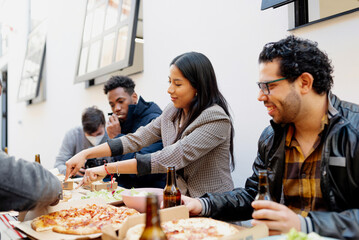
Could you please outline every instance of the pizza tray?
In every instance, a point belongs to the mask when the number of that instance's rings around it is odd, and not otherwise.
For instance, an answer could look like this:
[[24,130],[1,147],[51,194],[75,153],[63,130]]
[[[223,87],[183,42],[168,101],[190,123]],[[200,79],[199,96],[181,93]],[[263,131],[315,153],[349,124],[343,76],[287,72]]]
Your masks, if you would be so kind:
[[[120,229],[116,229],[109,225],[102,227],[103,236],[102,234],[102,240],[121,240],[125,239],[128,229],[136,225],[141,223],[145,223],[145,214],[141,214],[128,217],[124,222]],[[261,224],[251,228],[247,228],[235,225],[232,225],[239,229],[239,233],[224,237],[220,238],[220,240],[227,240],[250,239],[257,239],[268,236],[268,228],[265,224]],[[183,205],[180,206],[164,209],[159,210],[161,222],[168,221],[176,219],[185,219],[189,218],[189,212],[187,207]]]
[[32,229],[31,225],[32,219],[38,216],[60,210],[64,209],[68,209],[72,207],[82,207],[88,205],[86,204],[106,205],[106,202],[102,199],[96,198],[91,199],[83,199],[75,201],[58,203],[58,205],[41,209],[37,209],[32,211],[29,211],[25,217],[25,222],[20,222],[14,223],[14,226],[29,236],[29,238],[43,240],[49,240],[47,239],[55,240],[86,239],[90,239],[99,238],[103,233],[99,233],[87,235],[83,235],[63,234],[54,232],[51,230],[41,232],[37,232]]
[[85,239],[92,239],[99,238],[102,234],[103,233],[99,233],[88,235],[81,235],[63,234],[54,232],[51,230],[41,232],[37,232],[32,229],[31,224],[32,220],[27,221],[19,223],[14,223],[14,226],[26,234],[29,238],[33,239],[46,240],[50,239],[55,240],[64,240]]

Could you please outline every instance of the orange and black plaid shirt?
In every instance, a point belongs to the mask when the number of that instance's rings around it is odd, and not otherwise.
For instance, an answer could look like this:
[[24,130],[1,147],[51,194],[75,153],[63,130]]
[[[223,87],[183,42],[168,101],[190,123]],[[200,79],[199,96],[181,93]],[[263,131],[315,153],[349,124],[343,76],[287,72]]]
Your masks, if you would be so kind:
[[295,213],[300,214],[304,217],[306,217],[309,211],[320,210],[325,209],[325,204],[322,197],[322,193],[320,187],[320,175],[321,156],[323,145],[321,138],[323,131],[328,123],[328,114],[322,117],[321,130],[319,135],[307,157],[303,155],[301,148],[295,137],[295,127],[291,124],[286,135],[285,166],[285,171],[283,181],[283,188],[284,204],[294,211]]

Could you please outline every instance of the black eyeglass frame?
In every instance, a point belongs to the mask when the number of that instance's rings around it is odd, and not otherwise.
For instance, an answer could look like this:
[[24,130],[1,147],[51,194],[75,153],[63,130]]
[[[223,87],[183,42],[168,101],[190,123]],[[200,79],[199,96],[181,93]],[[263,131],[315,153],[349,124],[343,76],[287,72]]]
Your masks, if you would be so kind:
[[286,78],[288,77],[284,77],[282,78],[281,78],[269,81],[261,82],[257,82],[259,89],[262,90],[263,94],[268,95],[270,94],[270,91],[268,85],[269,84],[280,81],[288,79]]

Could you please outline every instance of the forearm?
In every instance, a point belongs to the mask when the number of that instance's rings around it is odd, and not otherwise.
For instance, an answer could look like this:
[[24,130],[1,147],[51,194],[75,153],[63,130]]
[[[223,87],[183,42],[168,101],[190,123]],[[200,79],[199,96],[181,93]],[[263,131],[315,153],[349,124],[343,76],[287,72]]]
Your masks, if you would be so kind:
[[108,157],[112,155],[111,152],[111,150],[107,142],[102,144],[95,147],[86,149],[81,152],[85,158],[86,159],[97,158],[104,157]]
[[313,225],[313,230],[322,236],[326,236],[341,239],[359,239],[359,209],[350,209],[339,213],[337,212],[321,212],[317,211],[309,213],[308,217],[311,221]]
[[117,174],[115,173],[124,174],[137,174],[137,163],[136,159],[128,159],[130,160],[126,160],[117,162],[109,163],[105,165],[88,169],[90,170],[96,174],[100,176],[105,176],[109,173],[110,174]]
[[222,193],[205,194],[201,199],[201,203],[203,208],[201,214],[217,219],[229,221],[233,221],[244,220],[250,219],[254,208],[251,207],[251,202],[253,201],[253,197],[243,188],[238,188],[231,191]]
[[128,159],[130,160],[126,160],[112,163],[107,164],[107,169],[111,174],[113,173],[128,174],[137,174],[137,163],[136,159]]

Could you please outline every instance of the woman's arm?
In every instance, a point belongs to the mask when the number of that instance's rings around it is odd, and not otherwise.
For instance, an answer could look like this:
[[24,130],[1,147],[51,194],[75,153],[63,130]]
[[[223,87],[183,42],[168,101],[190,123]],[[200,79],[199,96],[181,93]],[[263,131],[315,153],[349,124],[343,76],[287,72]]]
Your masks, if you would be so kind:
[[102,179],[108,174],[112,174],[116,173],[123,174],[137,174],[137,163],[136,159],[131,159],[127,160],[111,163],[106,164],[102,166],[87,169],[84,176],[82,181],[80,182],[78,187],[79,187],[84,184],[86,185],[92,183],[90,182],[96,181]]
[[107,142],[92,148],[86,149],[80,152],[74,156],[66,162],[66,174],[65,179],[66,181],[69,177],[74,176],[85,163],[86,159],[102,157],[106,157],[111,156],[111,151],[109,146]]

